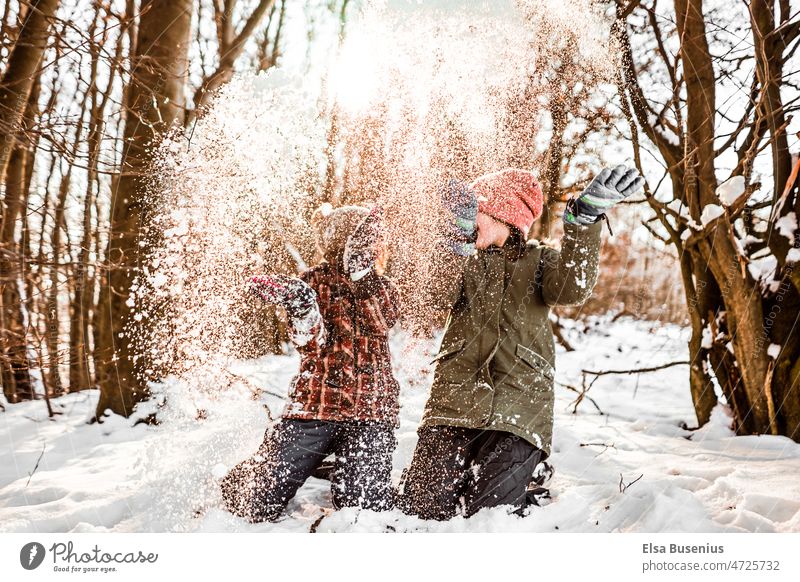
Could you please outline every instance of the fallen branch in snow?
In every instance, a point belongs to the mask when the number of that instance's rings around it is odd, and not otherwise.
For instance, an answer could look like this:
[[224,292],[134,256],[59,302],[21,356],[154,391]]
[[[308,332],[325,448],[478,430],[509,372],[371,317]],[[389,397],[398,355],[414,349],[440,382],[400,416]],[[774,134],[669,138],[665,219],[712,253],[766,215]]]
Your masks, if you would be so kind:
[[643,478],[643,474],[642,474],[637,478],[633,481],[627,484],[624,483],[622,474],[620,474],[620,480],[619,485],[620,493],[625,493],[626,490],[631,486]]
[[614,374],[636,374],[656,371],[680,365],[689,365],[690,361],[676,361],[656,366],[638,369],[622,370],[615,370],[595,371],[582,369],[582,374],[590,374],[598,377],[600,376]]
[[622,309],[622,310],[618,312],[612,317],[611,321],[612,323],[618,321],[621,317],[628,316],[634,318],[636,318],[636,314],[626,309]]
[[552,324],[552,328],[554,336],[559,343],[568,352],[574,351],[574,348],[569,342],[564,335],[562,326],[559,318],[556,315],[554,320],[555,321],[551,320]]
[[28,485],[32,477],[35,473],[44,454],[46,447],[46,443],[44,443],[43,448],[37,460],[33,469],[29,474],[29,478],[27,482],[26,483],[26,488]]
[[331,514],[332,510],[321,507],[322,513],[312,524],[309,529],[309,533],[317,533],[318,527],[323,520]]
[[772,390],[772,381],[774,360],[770,358],[768,365],[766,377],[764,383],[764,391],[767,397],[768,412],[769,416],[770,431],[772,435],[780,435],[776,421],[776,414],[774,400]]
[[45,418],[38,418],[28,415],[22,415],[22,417],[33,422],[38,423],[45,421],[50,420],[49,416]]
[[263,394],[267,394],[278,398],[285,401],[288,398],[284,395],[261,388],[245,377],[233,373],[228,370],[224,370],[222,371],[233,379],[228,385],[232,385],[234,380],[242,382],[253,393],[254,399]]
[[604,415],[604,413],[594,399],[588,396],[587,393],[597,379],[596,377],[587,387],[586,382],[586,375],[584,374],[582,381],[582,388],[580,389],[570,385],[558,382],[560,385],[578,394],[578,396],[575,401],[571,402],[569,406],[574,404],[572,413],[577,414],[577,408],[581,402],[585,399],[589,400],[594,406],[598,410],[599,414]]
[[616,449],[615,444],[597,443],[580,443],[579,446],[582,447],[599,446],[604,447],[602,451],[596,455],[596,457],[604,453],[610,448]]

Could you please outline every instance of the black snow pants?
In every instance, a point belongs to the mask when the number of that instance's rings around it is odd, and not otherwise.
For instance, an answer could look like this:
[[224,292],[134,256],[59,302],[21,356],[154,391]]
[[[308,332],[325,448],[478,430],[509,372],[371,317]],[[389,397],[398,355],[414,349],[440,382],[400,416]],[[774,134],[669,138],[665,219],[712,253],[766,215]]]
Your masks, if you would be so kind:
[[223,499],[229,511],[252,522],[273,521],[279,518],[283,510],[306,480],[329,454],[333,453],[336,459],[331,481],[333,503],[336,508],[354,506],[377,510],[391,509],[393,503],[391,488],[392,455],[396,442],[393,425],[377,422],[343,422],[312,420],[283,419],[268,431],[256,455],[238,464],[223,479],[221,485]]
[[511,505],[520,513],[526,504],[526,491],[536,466],[547,457],[544,452],[518,436],[504,431],[470,429],[450,426],[428,426],[419,430],[419,440],[406,476],[400,503],[403,510],[425,519],[447,520],[459,512],[468,517],[486,507]]

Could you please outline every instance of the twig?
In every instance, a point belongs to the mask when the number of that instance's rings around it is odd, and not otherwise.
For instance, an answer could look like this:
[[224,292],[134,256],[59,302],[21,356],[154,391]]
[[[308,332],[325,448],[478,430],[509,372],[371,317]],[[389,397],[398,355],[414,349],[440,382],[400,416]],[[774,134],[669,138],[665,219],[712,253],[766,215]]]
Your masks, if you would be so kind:
[[234,379],[240,381],[253,392],[253,396],[256,397],[262,394],[267,394],[278,398],[282,400],[286,400],[287,396],[264,389],[255,384],[247,378],[236,374],[228,370],[223,370],[221,371]]
[[35,473],[44,454],[46,447],[46,443],[44,443],[43,448],[40,454],[32,471],[32,472],[29,473],[29,477],[26,483],[26,488],[28,485],[32,477]]
[[587,387],[586,382],[586,375],[584,374],[582,378],[582,388],[580,389],[570,385],[561,383],[559,382],[560,385],[578,394],[578,396],[575,401],[571,402],[569,406],[574,404],[572,413],[576,415],[579,404],[585,399],[591,402],[595,408],[596,408],[600,415],[604,415],[604,413],[594,399],[588,396],[587,393],[597,379],[596,377]]
[[770,359],[764,384],[764,391],[767,397],[770,431],[772,435],[779,435],[776,419],[776,414],[774,400],[772,390],[772,386],[773,366],[774,360]]
[[604,453],[610,448],[616,449],[615,444],[597,443],[580,443],[579,446],[584,447],[597,446],[604,447],[602,451],[600,451],[596,457]]
[[636,317],[636,315],[630,311],[626,309],[623,309],[617,313],[612,317],[611,322],[615,322],[620,319],[620,318],[625,316]]
[[559,343],[563,346],[568,353],[576,350],[569,342],[566,338],[563,332],[563,329],[560,322],[560,318],[556,316],[553,322],[552,328],[554,336]]
[[643,474],[642,474],[637,478],[633,481],[627,484],[624,483],[622,474],[620,474],[620,478],[619,487],[620,493],[625,493],[626,490],[631,486],[643,478]]
[[187,150],[191,149],[191,144],[198,118],[196,116],[193,121],[189,136],[188,135],[187,144]]
[[580,443],[579,446],[581,447],[598,446],[602,446],[606,448],[612,448],[616,449],[615,444],[597,443]]
[[309,529],[309,533],[317,533],[318,528],[321,522],[329,515],[330,515],[330,511],[329,511],[322,507],[322,513],[312,524]]
[[[282,400],[287,400],[286,396],[281,394],[264,389],[254,384],[253,382],[246,378],[233,373],[228,370],[222,370],[224,373],[229,375],[230,377],[243,383],[250,389],[253,395],[253,399],[257,399],[262,394],[270,395],[278,398]],[[274,419],[268,406],[265,402],[263,405],[269,421],[273,423]]]
[[617,370],[595,371],[582,369],[582,373],[598,376],[613,374],[636,374],[656,371],[675,366],[682,365],[689,365],[690,361],[676,361],[657,366],[638,369],[622,370]]

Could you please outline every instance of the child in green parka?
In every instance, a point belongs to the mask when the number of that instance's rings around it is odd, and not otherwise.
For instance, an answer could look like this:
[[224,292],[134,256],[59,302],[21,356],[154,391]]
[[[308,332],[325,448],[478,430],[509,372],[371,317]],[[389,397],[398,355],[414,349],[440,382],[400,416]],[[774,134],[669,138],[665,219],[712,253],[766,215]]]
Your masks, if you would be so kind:
[[526,505],[526,492],[534,472],[550,454],[553,420],[555,348],[549,313],[554,305],[580,305],[589,297],[597,277],[602,219],[610,208],[642,187],[644,181],[635,170],[620,166],[600,172],[578,198],[570,201],[564,214],[564,232],[560,251],[527,239],[531,227],[542,211],[542,190],[532,173],[512,168],[481,177],[468,185],[451,181],[443,200],[451,215],[437,281],[445,282],[434,294],[433,305],[450,310],[430,395],[418,434],[419,440],[403,486],[401,507],[425,519],[448,519],[459,512],[468,517],[484,507],[507,505],[518,511]]

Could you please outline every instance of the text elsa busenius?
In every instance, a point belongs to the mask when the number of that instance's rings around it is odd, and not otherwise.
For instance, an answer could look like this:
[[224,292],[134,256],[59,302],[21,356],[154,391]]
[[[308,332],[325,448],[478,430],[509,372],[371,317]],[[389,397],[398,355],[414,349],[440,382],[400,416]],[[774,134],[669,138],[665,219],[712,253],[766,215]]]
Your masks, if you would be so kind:
[[642,552],[646,554],[664,553],[675,554],[704,554],[708,553],[723,554],[725,548],[721,545],[712,545],[707,543],[702,545],[683,545],[672,543],[665,545],[661,545],[650,543],[645,543],[642,547]]

